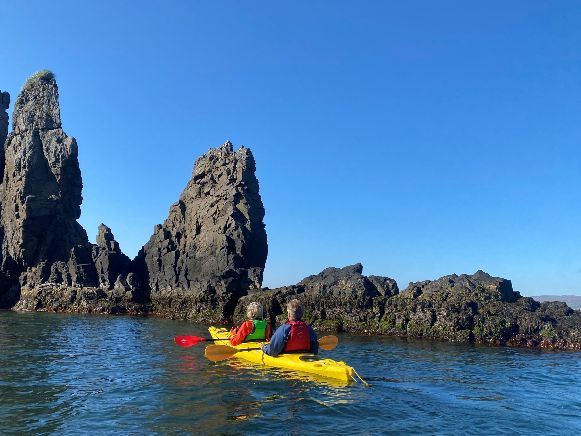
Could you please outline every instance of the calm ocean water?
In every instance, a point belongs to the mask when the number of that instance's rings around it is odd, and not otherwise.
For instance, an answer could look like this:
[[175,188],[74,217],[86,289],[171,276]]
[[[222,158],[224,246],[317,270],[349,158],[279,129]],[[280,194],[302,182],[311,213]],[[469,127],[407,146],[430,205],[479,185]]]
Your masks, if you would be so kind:
[[213,364],[203,357],[203,345],[186,349],[175,346],[171,338],[177,334],[205,335],[205,328],[181,322],[148,318],[87,316],[36,313],[26,314],[0,312],[0,434],[24,433],[61,434],[95,433],[104,434],[277,433],[281,434],[324,433],[387,434],[391,433],[486,434],[581,434],[581,354],[545,352],[386,338],[341,335],[339,347],[325,355],[353,365],[371,385],[355,384],[344,386],[318,382],[292,374],[246,367],[235,360]]

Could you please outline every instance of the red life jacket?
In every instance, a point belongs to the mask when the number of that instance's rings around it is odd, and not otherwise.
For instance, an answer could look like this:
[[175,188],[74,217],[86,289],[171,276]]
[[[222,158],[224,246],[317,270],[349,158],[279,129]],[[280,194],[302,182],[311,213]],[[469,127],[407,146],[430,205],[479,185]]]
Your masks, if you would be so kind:
[[302,321],[288,321],[288,324],[290,324],[290,333],[289,338],[284,348],[283,352],[300,351],[310,351],[310,338],[308,325]]

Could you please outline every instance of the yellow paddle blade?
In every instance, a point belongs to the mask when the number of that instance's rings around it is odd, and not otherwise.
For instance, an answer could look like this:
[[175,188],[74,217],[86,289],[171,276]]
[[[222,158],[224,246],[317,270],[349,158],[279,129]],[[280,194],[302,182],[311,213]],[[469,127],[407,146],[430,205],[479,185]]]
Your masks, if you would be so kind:
[[232,347],[224,345],[208,345],[205,349],[205,357],[210,360],[215,362],[231,358],[239,351]]
[[338,344],[338,339],[336,336],[332,335],[328,335],[323,337],[318,340],[320,348],[321,348],[328,351],[333,350]]

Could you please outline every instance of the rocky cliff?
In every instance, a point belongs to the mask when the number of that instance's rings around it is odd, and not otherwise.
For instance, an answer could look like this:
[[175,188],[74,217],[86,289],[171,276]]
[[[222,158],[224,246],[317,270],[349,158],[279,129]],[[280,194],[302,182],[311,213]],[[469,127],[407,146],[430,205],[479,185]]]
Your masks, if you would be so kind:
[[9,107],[10,101],[10,95],[6,92],[2,92],[0,89],[0,151],[0,174],[3,174],[3,169],[2,165],[4,164],[4,143],[6,139],[8,132],[9,120],[7,111]]
[[9,120],[7,111],[10,103],[10,95],[6,92],[0,91],[0,309],[12,307],[17,298],[16,291],[11,289],[11,280],[6,274],[2,272],[2,266],[4,263],[1,247],[4,237],[4,228],[1,221],[2,199],[2,179],[4,172],[5,161],[4,156],[4,145],[7,137]]

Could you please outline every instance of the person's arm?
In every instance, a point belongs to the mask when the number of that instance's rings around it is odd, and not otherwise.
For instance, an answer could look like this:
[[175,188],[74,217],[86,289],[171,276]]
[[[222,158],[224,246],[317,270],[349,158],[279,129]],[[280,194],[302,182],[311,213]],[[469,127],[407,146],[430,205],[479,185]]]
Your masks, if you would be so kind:
[[247,320],[236,330],[234,334],[230,339],[230,343],[233,347],[240,344],[243,343],[247,336],[247,335],[251,333],[253,328],[253,323],[251,320]]
[[265,341],[270,341],[272,335],[272,331],[270,323],[267,323],[265,335]]
[[308,329],[309,327],[310,344],[310,348],[312,353],[316,355],[318,354],[319,346],[317,335],[311,326],[309,324]]
[[274,357],[282,352],[290,334],[290,325],[285,323],[278,328],[273,334],[269,344],[264,344],[261,349],[267,354]]

